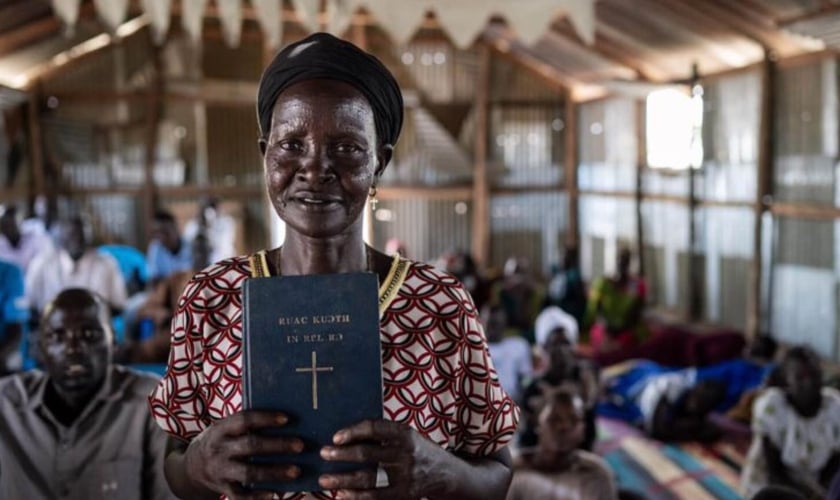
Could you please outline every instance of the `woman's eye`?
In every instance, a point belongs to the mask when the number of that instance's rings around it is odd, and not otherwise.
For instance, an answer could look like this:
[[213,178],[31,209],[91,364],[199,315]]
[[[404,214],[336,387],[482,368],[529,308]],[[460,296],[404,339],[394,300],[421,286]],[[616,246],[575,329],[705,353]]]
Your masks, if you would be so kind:
[[337,153],[346,154],[351,154],[356,153],[362,151],[362,148],[355,144],[349,143],[342,143],[337,145],[335,149]]
[[301,141],[297,140],[286,140],[278,143],[278,146],[282,149],[286,151],[290,151],[295,152],[303,150],[303,145]]

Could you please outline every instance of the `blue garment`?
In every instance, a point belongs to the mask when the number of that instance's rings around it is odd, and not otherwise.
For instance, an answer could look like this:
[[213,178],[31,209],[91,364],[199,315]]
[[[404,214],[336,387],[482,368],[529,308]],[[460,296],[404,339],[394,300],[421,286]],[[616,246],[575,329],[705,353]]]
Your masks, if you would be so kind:
[[648,360],[635,361],[629,369],[618,375],[607,380],[605,384],[605,399],[597,405],[596,411],[598,415],[622,420],[636,424],[642,423],[644,416],[639,404],[639,398],[647,383],[657,376],[669,373],[678,372],[680,368],[667,367]]
[[180,248],[177,254],[173,254],[158,241],[153,239],[148,248],[147,255],[147,268],[149,280],[164,279],[177,272],[193,270],[192,259],[190,246],[187,242],[182,240]]
[[149,278],[147,268],[146,256],[139,250],[131,246],[125,245],[103,245],[98,247],[98,251],[112,256],[117,262],[122,275],[127,284],[136,278],[140,280],[140,285],[145,285]]
[[0,338],[5,337],[5,330],[7,325],[17,323],[24,325],[29,321],[30,313],[24,293],[24,284],[23,273],[17,265],[9,262],[0,260]]
[[722,381],[726,389],[724,400],[716,407],[716,411],[724,412],[733,407],[744,393],[760,386],[772,369],[772,365],[761,365],[742,359],[736,359],[705,367],[697,368],[679,368],[667,367],[651,361],[638,361],[626,371],[607,381],[605,389],[607,394],[606,400],[598,405],[597,414],[638,424],[644,421],[646,416],[641,406],[641,396],[645,388],[666,378],[678,383],[682,381],[691,381],[691,385],[708,380]]
[[716,380],[725,383],[726,393],[723,401],[715,410],[721,412],[726,412],[737,404],[743,394],[760,386],[775,366],[771,364],[759,364],[743,359],[734,359],[705,367],[697,368],[696,380],[700,382],[706,380]]
[[22,270],[15,264],[0,259],[0,340],[5,338],[7,325],[17,323],[21,324],[21,337],[20,348],[25,364],[27,358],[26,354],[30,313],[30,309],[24,293],[24,280]]

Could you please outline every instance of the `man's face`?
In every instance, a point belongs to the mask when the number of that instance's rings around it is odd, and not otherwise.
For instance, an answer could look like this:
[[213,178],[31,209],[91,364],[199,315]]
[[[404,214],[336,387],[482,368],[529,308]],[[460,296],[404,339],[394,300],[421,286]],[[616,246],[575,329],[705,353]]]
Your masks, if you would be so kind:
[[104,380],[111,358],[111,334],[106,315],[97,304],[84,307],[56,306],[45,319],[38,343],[44,368],[57,391],[70,398],[78,398],[90,395],[97,391]]
[[9,210],[0,217],[0,234],[4,235],[10,240],[17,240],[20,236],[19,225],[13,211]]
[[156,221],[153,223],[152,236],[153,238],[158,240],[161,244],[171,252],[175,252],[179,249],[181,242],[177,226],[172,221]]
[[60,230],[58,239],[61,246],[75,259],[79,258],[85,251],[87,246],[87,242],[83,225],[80,221],[69,221],[62,224]]

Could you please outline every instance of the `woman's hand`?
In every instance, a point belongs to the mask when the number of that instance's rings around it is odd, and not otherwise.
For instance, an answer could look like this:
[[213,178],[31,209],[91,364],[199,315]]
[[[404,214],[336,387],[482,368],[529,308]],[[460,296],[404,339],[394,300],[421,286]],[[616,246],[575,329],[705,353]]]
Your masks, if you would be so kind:
[[260,431],[284,426],[288,420],[281,412],[245,411],[234,414],[211,425],[191,441],[184,453],[184,469],[191,483],[202,489],[224,494],[231,498],[274,498],[274,493],[245,489],[245,485],[263,482],[280,482],[296,478],[301,474],[298,466],[287,464],[262,464],[249,462],[249,456],[295,454],[303,451],[304,445],[300,438],[266,435]]
[[324,460],[377,464],[387,475],[388,485],[377,488],[377,470],[365,470],[346,473],[321,475],[318,483],[326,489],[338,490],[338,499],[412,499],[435,496],[446,492],[447,462],[456,458],[440,447],[422,436],[405,424],[382,420],[368,420],[337,432],[333,439],[335,445],[322,448],[321,455]]

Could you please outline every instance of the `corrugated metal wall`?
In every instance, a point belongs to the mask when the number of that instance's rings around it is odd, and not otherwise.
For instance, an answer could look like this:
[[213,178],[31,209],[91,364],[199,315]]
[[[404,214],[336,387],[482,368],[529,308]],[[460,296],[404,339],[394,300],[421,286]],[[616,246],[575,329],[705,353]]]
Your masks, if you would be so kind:
[[377,248],[384,249],[388,239],[397,238],[405,245],[408,257],[420,261],[432,262],[448,250],[457,249],[469,249],[470,245],[472,203],[468,200],[453,201],[449,200],[402,199],[398,200],[381,200],[373,218],[374,244]]
[[[838,133],[837,64],[833,59],[821,62],[781,69],[778,80],[776,132],[774,194],[777,201],[837,205]],[[838,289],[840,274],[840,243],[837,239],[838,234],[837,221],[810,220],[778,216],[775,220],[770,318],[772,329],[782,338],[791,342],[808,342],[826,356],[836,356],[838,331]]]
[[500,270],[506,259],[512,256],[527,258],[533,272],[547,274],[551,265],[557,263],[560,256],[561,246],[567,226],[567,211],[568,203],[566,194],[557,192],[513,195],[498,195],[492,197],[490,206],[491,224],[491,264]]

